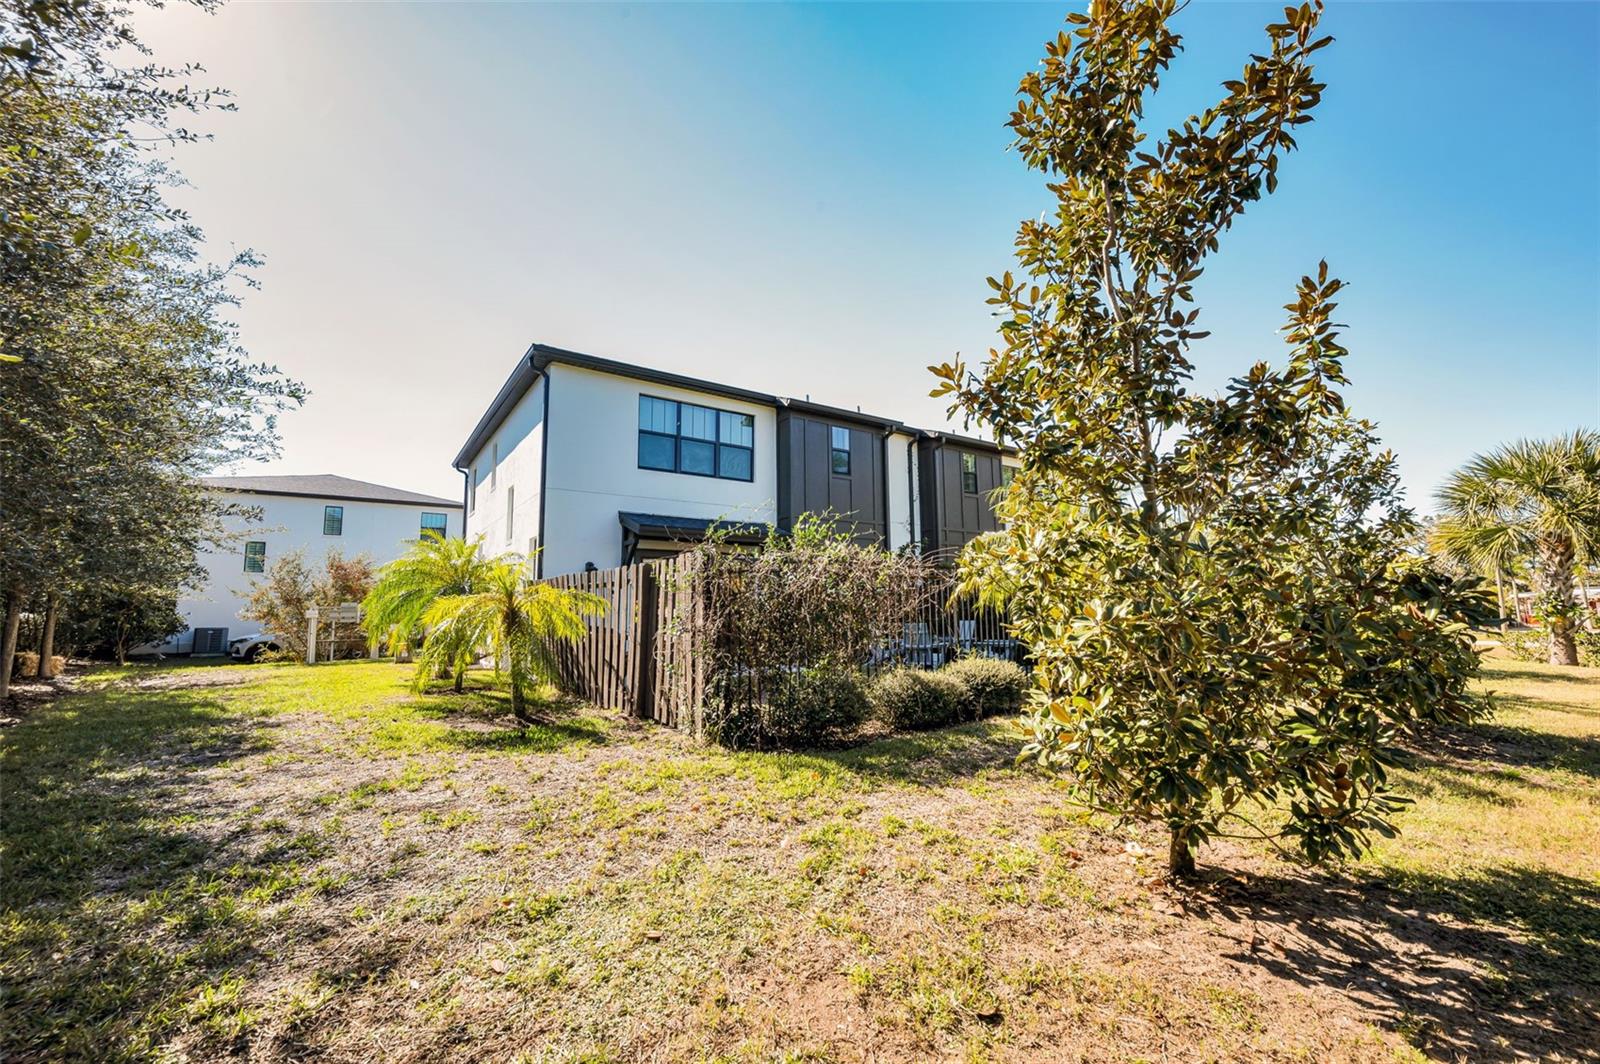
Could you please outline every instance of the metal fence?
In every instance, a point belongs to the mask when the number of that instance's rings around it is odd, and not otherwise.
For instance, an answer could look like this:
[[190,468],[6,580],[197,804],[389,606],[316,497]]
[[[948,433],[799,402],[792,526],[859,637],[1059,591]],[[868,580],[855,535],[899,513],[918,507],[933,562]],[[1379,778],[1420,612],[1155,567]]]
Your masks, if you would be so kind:
[[[605,612],[588,620],[588,631],[580,641],[552,646],[559,688],[596,705],[700,735],[708,685],[725,688],[731,672],[737,672],[748,697],[760,698],[763,674],[812,666],[802,648],[791,654],[764,652],[766,660],[753,660],[747,652],[710,642],[716,638],[702,622],[714,592],[692,553],[615,568],[570,574],[545,580],[552,586],[589,592],[606,602]],[[889,622],[878,625],[866,651],[850,664],[868,674],[898,666],[936,668],[964,655],[986,656],[1026,663],[1022,646],[1008,634],[1004,615],[966,598],[952,597],[954,575],[951,569],[930,564],[926,584],[908,596]]]

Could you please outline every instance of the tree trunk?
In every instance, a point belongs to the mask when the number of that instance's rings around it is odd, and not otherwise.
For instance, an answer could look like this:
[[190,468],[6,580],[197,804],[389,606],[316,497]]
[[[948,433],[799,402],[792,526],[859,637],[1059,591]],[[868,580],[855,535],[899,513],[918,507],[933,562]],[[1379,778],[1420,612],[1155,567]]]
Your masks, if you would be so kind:
[[1504,585],[1502,570],[1497,565],[1495,574],[1499,617],[1499,631],[1503,634],[1507,633],[1508,626]]
[[52,662],[54,651],[54,639],[60,603],[58,594],[52,592],[47,597],[47,603],[38,650],[37,676],[42,679],[50,679],[54,673]]
[[1196,869],[1195,857],[1189,840],[1187,828],[1173,828],[1171,834],[1169,853],[1169,876],[1174,879],[1185,879],[1194,876]]
[[464,684],[465,668],[458,666],[455,670],[453,688],[455,693],[459,694],[464,692]]
[[6,597],[6,608],[3,635],[0,639],[0,699],[8,698],[14,663],[23,597],[21,588],[13,585]]
[[1539,543],[1539,563],[1543,620],[1549,635],[1549,663],[1553,665],[1577,666],[1577,649],[1573,630],[1574,544],[1563,537],[1548,537]]
[[519,684],[514,679],[510,686],[510,690],[513,716],[520,722],[524,724],[532,723],[532,718],[526,708],[524,694]]

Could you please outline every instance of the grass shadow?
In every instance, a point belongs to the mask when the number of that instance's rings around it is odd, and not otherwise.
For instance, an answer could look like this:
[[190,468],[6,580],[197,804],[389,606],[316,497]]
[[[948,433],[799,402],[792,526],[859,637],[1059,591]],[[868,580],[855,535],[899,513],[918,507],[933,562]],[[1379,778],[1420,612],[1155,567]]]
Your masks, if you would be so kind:
[[1463,728],[1438,728],[1427,734],[1425,749],[1413,750],[1412,758],[1418,765],[1426,767],[1459,768],[1466,762],[1483,767],[1477,771],[1489,773],[1511,769],[1537,769],[1562,771],[1600,778],[1600,741],[1593,737],[1562,735],[1527,726],[1486,723]]
[[1020,744],[1011,720],[994,719],[931,731],[894,734],[850,748],[792,755],[802,761],[810,761],[878,782],[895,782],[927,787],[940,787],[983,774],[1012,768]]
[[1305,986],[1357,999],[1433,1059],[1488,1061],[1600,1058],[1600,884],[1544,869],[1517,866],[1457,873],[1405,872],[1358,876],[1311,874],[1258,877],[1196,904],[1215,919],[1251,928],[1238,939],[1250,944],[1229,956]]
[[0,825],[0,954],[7,977],[3,998],[11,1059],[129,1059],[153,1055],[161,1032],[187,1014],[175,1002],[199,987],[215,986],[254,957],[259,922],[247,894],[271,895],[264,883],[288,861],[302,859],[309,839],[283,840],[279,853],[252,859],[204,832],[198,815],[184,811],[178,795],[189,772],[260,749],[262,720],[232,711],[212,690],[77,692],[5,733],[0,755],[5,814]]
[[456,692],[449,681],[432,682],[422,693],[412,694],[395,704],[373,731],[378,746],[518,753],[551,753],[573,747],[605,745],[614,741],[622,721],[584,713],[593,707],[550,690],[530,700],[526,708],[534,720],[530,723],[519,722],[512,712],[509,692],[480,677],[470,676],[464,691]]

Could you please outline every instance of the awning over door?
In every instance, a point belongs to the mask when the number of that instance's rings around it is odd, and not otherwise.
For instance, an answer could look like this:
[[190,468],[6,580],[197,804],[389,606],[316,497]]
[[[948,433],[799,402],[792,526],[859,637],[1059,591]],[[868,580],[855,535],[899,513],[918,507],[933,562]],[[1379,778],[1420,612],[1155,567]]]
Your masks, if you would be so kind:
[[772,527],[763,522],[743,522],[628,512],[618,512],[622,531],[622,565],[684,549],[702,541],[714,530],[725,535],[728,542],[740,545],[757,545],[765,541]]

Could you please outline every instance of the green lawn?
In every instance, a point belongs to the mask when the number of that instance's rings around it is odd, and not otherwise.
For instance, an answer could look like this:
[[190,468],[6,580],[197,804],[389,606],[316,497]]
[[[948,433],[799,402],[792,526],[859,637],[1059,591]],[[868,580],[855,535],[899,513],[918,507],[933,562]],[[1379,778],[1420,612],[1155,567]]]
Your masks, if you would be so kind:
[[508,1060],[1436,1060],[1595,1059],[1600,1031],[1600,672],[1496,662],[1485,677],[1503,707],[1490,725],[1427,737],[1402,782],[1419,801],[1402,819],[1403,836],[1351,868],[1306,873],[1244,843],[1206,850],[1207,882],[1180,894],[1160,882],[1161,839],[1073,811],[1055,783],[1011,762],[1018,742],[1008,723],[988,723],[818,755],[727,754],[582,706],[547,703],[538,727],[511,729],[506,701],[476,675],[467,694],[410,695],[403,666],[363,662],[334,665],[107,669],[1,733],[0,1051],[7,1059]]

